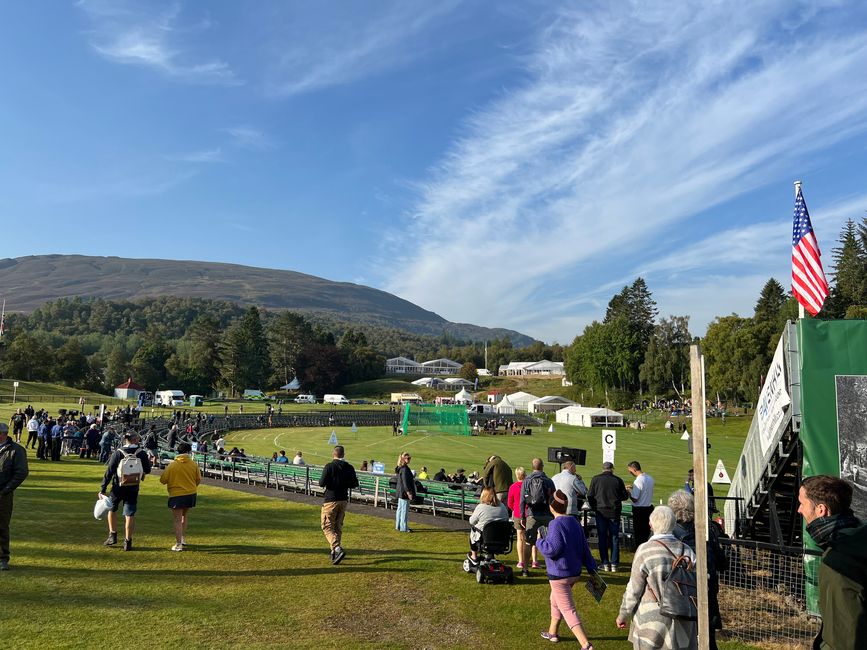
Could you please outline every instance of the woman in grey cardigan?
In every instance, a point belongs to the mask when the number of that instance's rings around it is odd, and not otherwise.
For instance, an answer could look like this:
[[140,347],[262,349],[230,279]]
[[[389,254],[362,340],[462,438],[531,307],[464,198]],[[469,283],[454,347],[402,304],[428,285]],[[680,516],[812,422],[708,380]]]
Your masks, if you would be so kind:
[[676,521],[673,511],[667,506],[657,506],[650,515],[650,524],[653,534],[648,541],[639,546],[633,560],[630,578],[624,593],[616,623],[619,628],[625,629],[627,618],[632,617],[628,638],[635,650],[643,650],[676,648],[680,650],[697,650],[697,622],[670,618],[660,614],[656,594],[662,593],[662,582],[672,569],[672,554],[688,556],[695,563],[695,554],[691,548],[679,540],[672,534]]

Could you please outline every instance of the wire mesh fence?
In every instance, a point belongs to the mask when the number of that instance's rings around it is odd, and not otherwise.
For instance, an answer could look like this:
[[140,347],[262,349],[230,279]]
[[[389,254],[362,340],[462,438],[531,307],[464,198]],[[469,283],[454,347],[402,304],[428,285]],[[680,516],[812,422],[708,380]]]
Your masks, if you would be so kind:
[[[720,574],[720,605],[726,637],[770,649],[809,648],[820,626],[820,619],[808,613],[806,586],[808,582],[815,584],[815,576],[805,574],[804,555],[819,555],[816,551],[802,548],[784,547],[748,541],[721,539],[728,561],[728,568]],[[818,563],[806,563],[806,571],[817,571]]]

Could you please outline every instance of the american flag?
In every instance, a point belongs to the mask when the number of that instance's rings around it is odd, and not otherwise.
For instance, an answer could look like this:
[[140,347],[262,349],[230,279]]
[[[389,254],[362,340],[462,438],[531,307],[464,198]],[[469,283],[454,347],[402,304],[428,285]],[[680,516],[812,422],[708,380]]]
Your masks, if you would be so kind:
[[829,287],[822,268],[820,250],[813,231],[808,211],[799,185],[798,186],[794,210],[792,247],[792,292],[800,304],[813,316],[819,312],[829,293]]

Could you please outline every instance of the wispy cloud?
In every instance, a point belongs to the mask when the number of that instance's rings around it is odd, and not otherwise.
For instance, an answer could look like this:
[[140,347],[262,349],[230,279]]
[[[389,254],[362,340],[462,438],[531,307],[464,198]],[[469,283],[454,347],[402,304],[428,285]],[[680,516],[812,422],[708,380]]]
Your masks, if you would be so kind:
[[264,151],[273,149],[277,146],[275,141],[262,131],[247,125],[240,125],[224,129],[224,132],[231,136],[234,145],[240,148],[255,151]]
[[[799,31],[801,4],[781,1],[697,6],[672,3],[663,7],[639,2],[587,5],[579,11],[563,11],[539,36],[535,49],[526,55],[527,84],[506,91],[500,99],[472,116],[428,180],[418,185],[419,198],[401,234],[403,250],[412,251],[384,268],[386,288],[449,317],[490,324],[525,322],[531,334],[582,313],[575,300],[608,300],[597,292],[612,279],[642,270],[658,277],[700,262],[711,241],[694,244],[680,233],[683,228],[718,235],[731,199],[809,168],[811,155],[867,129],[867,39],[853,29],[824,33],[821,20],[810,31]],[[735,263],[747,256],[764,269],[776,268],[761,245],[782,234],[781,255],[786,259],[787,231],[768,221],[749,228],[754,241],[735,237],[727,262]],[[496,280],[485,287],[485,301],[478,301],[475,283],[453,283],[448,291],[440,291],[447,259],[478,265],[496,263]],[[691,295],[668,293],[666,312],[687,313],[697,308]],[[731,208],[724,233],[737,235],[729,223],[747,220]],[[714,271],[706,262],[698,275],[711,276]],[[671,254],[672,240],[683,250]]]
[[348,5],[341,12],[329,11],[328,20],[292,22],[283,35],[267,87],[268,93],[279,96],[296,95],[351,82],[388,70],[407,65],[423,52],[430,42],[422,36],[434,24],[441,20],[459,6],[459,0],[432,2],[414,0],[395,0],[387,2],[362,3],[365,15],[359,17]]
[[36,181],[33,193],[45,198],[46,202],[59,204],[111,199],[138,199],[165,194],[194,177],[197,173],[191,168],[174,173],[131,173],[109,172],[99,175],[94,175],[85,180],[77,182],[69,181]]
[[242,83],[228,63],[219,59],[200,55],[192,50],[191,38],[195,33],[209,29],[210,23],[206,20],[187,25],[180,23],[180,5],[175,4],[162,11],[148,11],[136,5],[121,2],[113,3],[97,0],[80,0],[76,5],[89,17],[92,27],[89,33],[89,42],[94,51],[111,62],[150,68],[170,77],[194,83],[233,85]]
[[208,149],[184,153],[166,155],[166,159],[179,162],[198,163],[211,163],[224,162],[224,158],[221,147]]

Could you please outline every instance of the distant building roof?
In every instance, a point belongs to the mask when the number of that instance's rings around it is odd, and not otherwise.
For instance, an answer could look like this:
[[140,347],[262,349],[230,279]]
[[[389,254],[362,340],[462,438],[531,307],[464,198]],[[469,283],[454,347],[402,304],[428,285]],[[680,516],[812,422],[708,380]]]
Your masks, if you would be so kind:
[[129,380],[115,387],[118,389],[129,389],[141,391],[144,390],[144,387],[134,382],[131,377],[127,379]]

